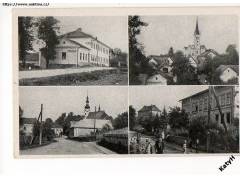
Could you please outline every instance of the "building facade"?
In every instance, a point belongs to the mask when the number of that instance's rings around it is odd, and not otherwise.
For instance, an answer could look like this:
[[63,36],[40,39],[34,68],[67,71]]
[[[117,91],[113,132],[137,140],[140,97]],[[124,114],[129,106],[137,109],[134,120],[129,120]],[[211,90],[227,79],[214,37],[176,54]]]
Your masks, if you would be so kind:
[[37,119],[35,118],[26,118],[22,117],[24,118],[20,118],[20,125],[19,129],[20,127],[20,132],[25,134],[27,136],[31,136],[33,135],[33,131],[34,125],[37,121]]
[[59,43],[56,47],[56,58],[50,62],[52,63],[50,64],[59,64],[66,65],[83,66],[89,65],[98,66],[102,66],[109,67],[110,65],[110,58],[111,48],[107,45],[91,35],[84,32],[83,32],[81,28],[78,29],[72,32],[67,33],[61,36],[60,37]]
[[[229,129],[233,129],[235,121],[239,121],[239,87],[237,86],[216,86],[215,89],[216,95],[218,99],[223,115],[223,118],[226,124]],[[186,111],[186,112],[189,116],[190,121],[198,117],[205,117],[207,121],[208,113],[209,90],[208,89],[192,95],[181,100],[180,100],[182,104],[182,109]],[[210,93],[210,119],[211,123],[215,123],[219,126],[223,127],[223,123],[221,119],[220,115],[215,98],[214,97],[213,93]]]
[[160,116],[161,110],[160,112],[159,108],[154,105],[149,105],[151,106],[143,106],[138,112],[138,119],[145,118],[149,118],[157,116],[157,115]]

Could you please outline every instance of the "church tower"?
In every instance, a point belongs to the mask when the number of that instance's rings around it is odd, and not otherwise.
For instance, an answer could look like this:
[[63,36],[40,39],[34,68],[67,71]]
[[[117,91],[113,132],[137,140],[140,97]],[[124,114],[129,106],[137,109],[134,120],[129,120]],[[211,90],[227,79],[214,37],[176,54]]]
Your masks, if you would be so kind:
[[194,43],[195,51],[194,54],[196,58],[199,54],[200,56],[201,51],[200,50],[200,33],[198,23],[198,18],[196,21],[196,25],[194,33]]
[[90,111],[89,98],[87,93],[86,101],[85,110],[84,108],[85,117],[87,117]]

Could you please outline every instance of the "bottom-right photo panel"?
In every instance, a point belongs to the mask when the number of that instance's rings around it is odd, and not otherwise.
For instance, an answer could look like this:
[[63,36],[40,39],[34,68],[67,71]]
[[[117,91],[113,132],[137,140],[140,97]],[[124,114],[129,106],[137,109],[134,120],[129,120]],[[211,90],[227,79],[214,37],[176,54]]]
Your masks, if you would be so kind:
[[129,150],[131,154],[170,154],[225,153],[239,153],[239,86],[181,86],[129,86]]

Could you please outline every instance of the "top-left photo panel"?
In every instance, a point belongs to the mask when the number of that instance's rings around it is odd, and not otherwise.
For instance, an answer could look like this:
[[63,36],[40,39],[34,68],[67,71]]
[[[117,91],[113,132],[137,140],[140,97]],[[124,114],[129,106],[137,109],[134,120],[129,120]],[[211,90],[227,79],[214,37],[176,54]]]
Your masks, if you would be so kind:
[[18,54],[19,86],[88,86],[117,85],[128,85],[128,17],[120,16],[37,16],[18,16]]

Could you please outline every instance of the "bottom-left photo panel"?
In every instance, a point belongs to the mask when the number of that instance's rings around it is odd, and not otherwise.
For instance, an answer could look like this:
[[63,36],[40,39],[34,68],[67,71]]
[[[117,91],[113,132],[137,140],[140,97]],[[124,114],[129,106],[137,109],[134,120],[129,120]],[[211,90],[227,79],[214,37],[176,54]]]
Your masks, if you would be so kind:
[[112,155],[123,154],[128,154],[128,87],[109,87],[105,86],[99,87],[89,87],[85,86],[83,87],[19,87],[19,105],[18,110],[19,118],[15,118],[15,153],[17,157],[32,155],[95,155],[108,154]]

